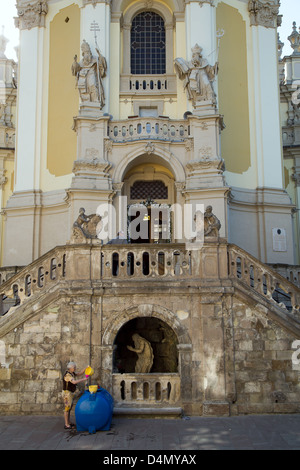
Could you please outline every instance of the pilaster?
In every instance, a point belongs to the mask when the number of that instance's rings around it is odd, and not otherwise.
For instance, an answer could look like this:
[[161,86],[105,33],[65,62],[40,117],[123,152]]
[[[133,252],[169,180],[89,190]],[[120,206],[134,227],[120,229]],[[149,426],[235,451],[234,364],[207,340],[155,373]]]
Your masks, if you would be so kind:
[[278,81],[278,72],[277,29],[276,31],[279,6],[279,0],[263,0],[261,1],[249,1],[248,8],[250,16],[252,43],[252,58],[251,56],[254,83],[253,84],[254,93],[255,125],[257,169],[257,175],[258,187],[267,187],[279,189],[283,187],[282,161],[280,113],[279,104]]
[[17,125],[16,123],[17,133],[16,146],[17,150],[16,159],[16,168],[15,191],[40,190],[40,170],[39,172],[41,150],[42,120],[42,103],[43,69],[45,57],[44,53],[45,21],[45,17],[48,11],[48,5],[46,0],[42,1],[30,1],[20,0],[17,4],[18,13],[19,17],[15,19],[16,26],[20,28],[20,42],[23,46],[20,50],[19,59],[18,102]]

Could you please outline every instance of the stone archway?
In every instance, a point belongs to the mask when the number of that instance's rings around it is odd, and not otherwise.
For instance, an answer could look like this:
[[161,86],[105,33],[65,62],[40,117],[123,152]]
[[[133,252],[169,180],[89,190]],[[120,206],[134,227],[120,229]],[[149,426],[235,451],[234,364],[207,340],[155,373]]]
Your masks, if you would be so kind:
[[117,335],[122,326],[129,321],[137,317],[155,317],[161,320],[170,326],[175,333],[178,341],[178,346],[191,344],[191,340],[187,330],[181,323],[177,316],[170,310],[162,306],[150,304],[141,304],[129,308],[117,315],[113,321],[112,320],[106,329],[105,329],[102,340],[102,344],[104,347],[113,346]]
[[[192,364],[192,343],[188,331],[181,323],[177,316],[170,310],[162,306],[151,304],[141,304],[129,308],[119,313],[110,323],[105,330],[102,339],[102,376],[105,382],[103,385],[109,390],[113,391],[113,376],[115,379],[114,368],[114,354],[117,338],[119,333],[126,324],[131,321],[137,319],[154,319],[160,321],[174,332],[177,341],[178,361],[178,373],[171,372],[170,374],[177,377],[177,385],[176,400],[184,401],[191,399],[192,393],[192,376],[191,372]],[[165,373],[163,372],[157,372],[162,377]],[[150,378],[151,374],[144,374]]]

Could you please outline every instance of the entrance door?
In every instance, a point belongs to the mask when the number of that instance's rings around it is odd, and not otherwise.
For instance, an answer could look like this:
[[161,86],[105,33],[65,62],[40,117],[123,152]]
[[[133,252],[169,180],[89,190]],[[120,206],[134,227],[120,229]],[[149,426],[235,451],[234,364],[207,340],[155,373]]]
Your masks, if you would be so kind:
[[133,204],[128,207],[128,234],[131,243],[167,243],[171,241],[171,215],[170,206],[167,204],[159,204],[153,203],[150,205],[141,204]]

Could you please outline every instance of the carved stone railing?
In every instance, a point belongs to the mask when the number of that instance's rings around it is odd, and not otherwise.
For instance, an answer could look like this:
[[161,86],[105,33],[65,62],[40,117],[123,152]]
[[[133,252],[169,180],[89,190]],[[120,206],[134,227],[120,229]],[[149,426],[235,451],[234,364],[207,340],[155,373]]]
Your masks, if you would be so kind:
[[6,313],[9,309],[9,308],[21,305],[25,301],[42,292],[48,287],[66,277],[66,251],[65,247],[57,247],[35,261],[28,266],[22,269],[10,278],[0,286],[0,316]]
[[169,75],[122,75],[120,81],[120,94],[131,95],[129,94],[139,95],[143,95],[172,94],[176,93],[176,75]]
[[269,264],[270,268],[273,269],[279,274],[286,279],[294,284],[299,288],[300,288],[300,265],[295,265],[275,264]]
[[190,136],[190,127],[187,120],[170,120],[167,118],[155,118],[149,117],[145,118],[137,117],[122,121],[110,121],[108,127],[108,137],[114,142],[127,142],[148,139],[174,142],[183,141]]
[[112,375],[112,383],[115,406],[124,404],[128,405],[132,404],[147,405],[174,405],[178,403],[180,399],[180,375],[175,373],[126,374],[117,373]]
[[102,279],[147,279],[156,278],[161,279],[172,278],[179,279],[192,277],[192,269],[191,252],[185,248],[185,244],[136,244],[134,245],[108,245],[103,247],[102,252]]
[[96,286],[100,283],[119,282],[134,286],[137,281],[153,282],[180,283],[180,287],[185,285],[198,287],[202,285],[207,287],[211,286],[226,285],[230,287],[232,281],[237,282],[248,293],[257,294],[274,305],[286,311],[291,316],[298,320],[300,316],[300,289],[275,271],[235,245],[227,244],[225,240],[217,240],[204,243],[202,249],[189,249],[184,243],[109,245],[102,246],[99,240],[90,240],[87,244],[69,245],[55,248],[15,274],[3,283],[0,287],[0,316],[7,313],[10,308],[19,306],[31,299],[37,299],[39,295],[45,293],[49,287],[53,290],[54,286],[69,282],[73,285],[84,286],[85,281]]
[[300,290],[297,286],[286,279],[268,266],[262,263],[240,248],[234,245],[228,245],[228,269],[230,279],[239,279],[239,282],[254,290],[282,308],[289,310],[293,313],[299,315],[300,313]]

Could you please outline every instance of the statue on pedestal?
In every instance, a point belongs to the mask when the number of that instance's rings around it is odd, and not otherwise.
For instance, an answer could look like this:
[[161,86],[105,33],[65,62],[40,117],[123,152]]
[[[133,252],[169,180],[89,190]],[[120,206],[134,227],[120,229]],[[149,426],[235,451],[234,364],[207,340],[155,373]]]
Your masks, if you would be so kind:
[[77,59],[77,55],[75,55],[71,70],[72,70],[72,75],[76,77],[76,84],[80,94],[81,102],[99,102],[101,110],[104,106],[105,102],[105,97],[102,79],[106,76],[107,66],[106,59],[101,54],[98,48],[96,46],[96,51],[98,55],[98,58],[93,57],[89,44],[84,40],[81,46],[82,54],[82,59],[78,64]]
[[184,89],[186,90],[188,98],[194,105],[198,102],[204,101],[208,101],[215,105],[216,101],[216,96],[212,84],[218,72],[218,61],[214,66],[210,66],[207,60],[202,57],[202,49],[197,43],[192,49],[192,58],[190,62],[182,58],[175,58],[175,68],[178,75],[181,80],[184,80]]

